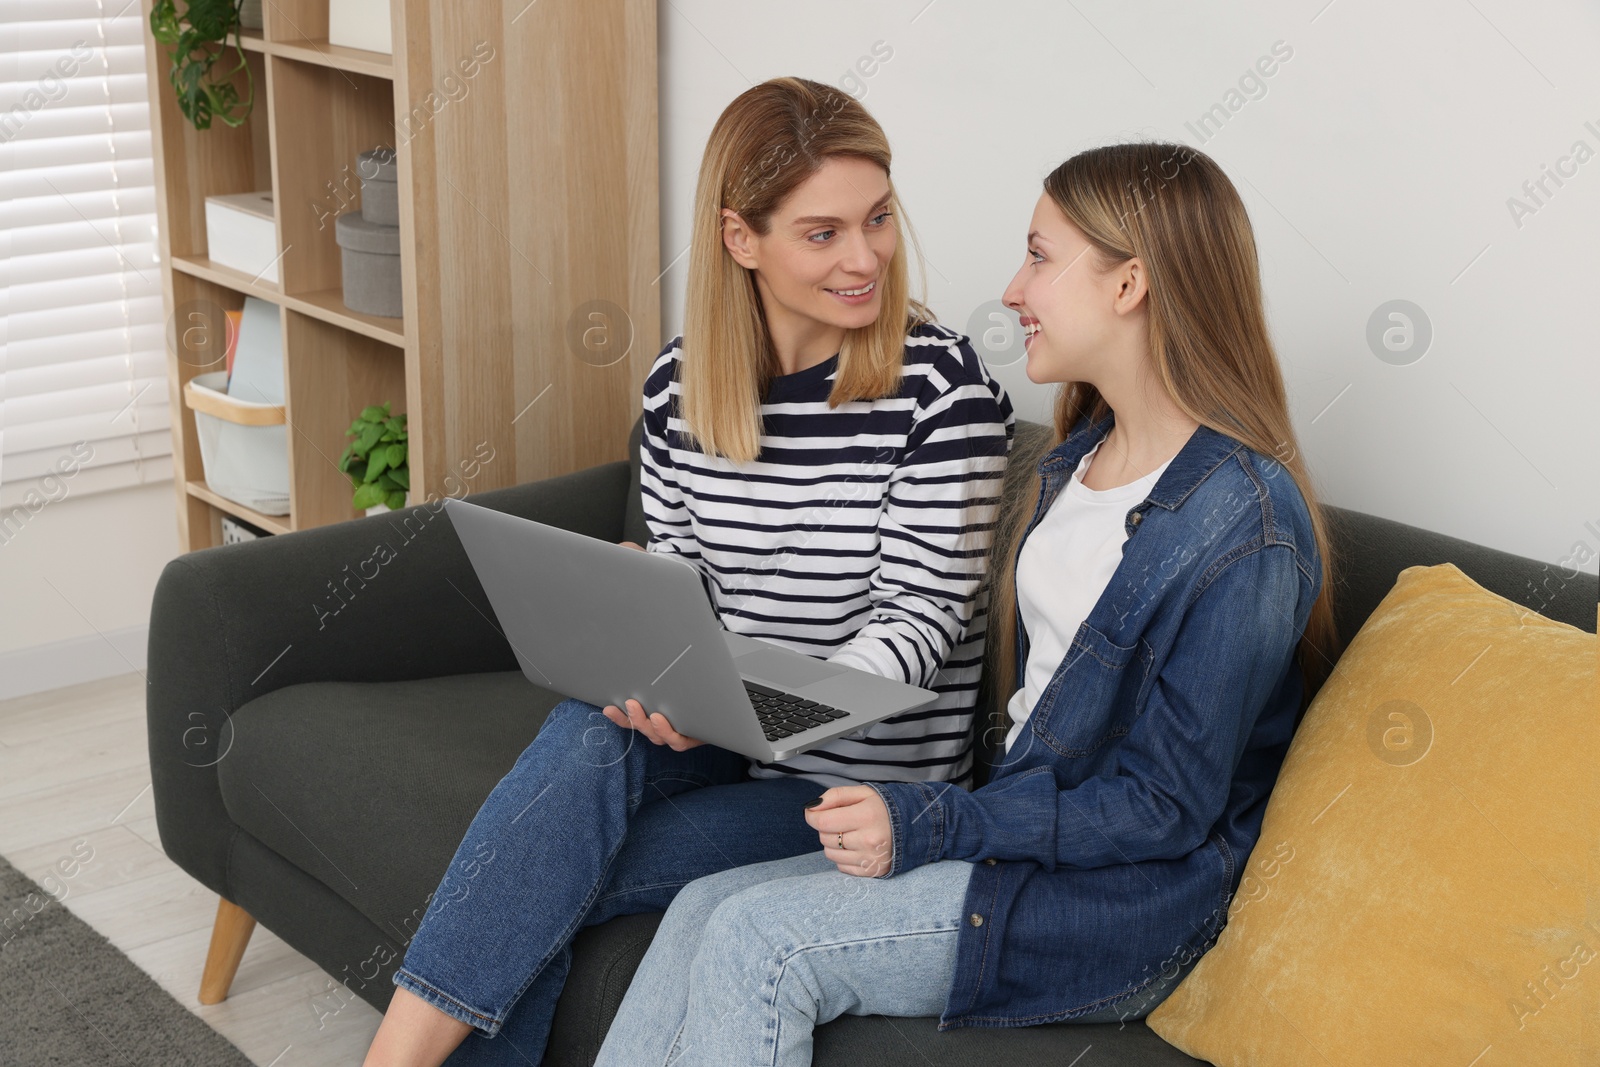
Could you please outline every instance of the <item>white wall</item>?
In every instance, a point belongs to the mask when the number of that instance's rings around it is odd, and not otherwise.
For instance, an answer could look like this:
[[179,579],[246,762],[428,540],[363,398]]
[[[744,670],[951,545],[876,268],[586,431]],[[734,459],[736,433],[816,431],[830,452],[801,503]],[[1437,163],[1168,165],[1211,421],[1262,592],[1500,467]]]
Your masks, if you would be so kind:
[[[1325,500],[1595,574],[1600,546],[1600,427],[1595,305],[1600,263],[1600,74],[1592,59],[1600,37],[1600,10],[1591,1],[1325,0],[1235,2],[1062,0],[753,3],[743,0],[674,0],[660,5],[663,265],[685,251],[699,155],[718,112],[753,82],[795,74],[851,89],[885,127],[895,152],[894,179],[928,257],[929,300],[943,322],[962,330],[1022,263],[1024,233],[1044,175],[1078,149],[1132,138],[1182,141],[1212,154],[1238,185],[1255,225],[1270,318],[1302,443]],[[1434,333],[1426,354],[1405,366],[1379,360],[1365,340],[1369,316],[1395,298],[1420,305]],[[1018,364],[995,369],[1023,418],[1047,420],[1052,388],[1029,383]],[[1570,154],[1578,140],[1593,154],[1536,205],[1520,188]],[[681,330],[685,259],[662,277],[665,336]],[[1293,53],[1247,94],[1225,96],[1275,43]],[[1216,102],[1238,108],[1206,141],[1191,126]],[[880,40],[893,54],[869,79],[846,74]],[[1515,221],[1506,201],[1516,195],[1536,209]]]
[[66,496],[43,507],[0,544],[0,682],[0,699],[82,681],[145,670],[146,638],[152,592],[163,566],[178,553],[174,489],[170,481],[99,493]]

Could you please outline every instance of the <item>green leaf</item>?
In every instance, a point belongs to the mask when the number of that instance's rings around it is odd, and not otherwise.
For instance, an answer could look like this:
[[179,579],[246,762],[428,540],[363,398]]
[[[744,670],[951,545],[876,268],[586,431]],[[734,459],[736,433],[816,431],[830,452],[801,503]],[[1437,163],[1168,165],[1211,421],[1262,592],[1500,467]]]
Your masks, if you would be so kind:
[[233,0],[190,0],[186,12],[187,22],[208,39],[221,39],[237,18],[237,3]]
[[382,421],[386,417],[387,413],[382,406],[367,406],[361,413],[361,419],[365,420],[370,423],[377,423]]
[[[177,11],[175,0],[154,0],[149,20],[152,36],[158,43],[170,45],[168,79],[177,95],[180,112],[199,130],[208,129],[213,116],[232,128],[243,125],[253,105],[253,76],[239,36],[240,0],[190,0],[181,16]],[[235,82],[242,73],[247,89],[242,98]],[[223,62],[231,38],[234,59],[232,63]]]
[[343,472],[348,472],[353,454],[353,446],[346,446],[338,462],[338,469]]
[[401,467],[390,470],[387,475],[391,480],[397,483],[405,489],[410,490],[409,473],[408,468]]
[[374,425],[366,428],[355,447],[358,453],[364,455],[369,454],[377,443],[381,434],[381,426]]
[[175,0],[155,0],[149,18],[153,37],[158,42],[164,44],[173,44],[177,41],[179,33],[178,18],[175,7]]
[[363,481],[370,483],[377,479],[387,465],[387,451],[383,449],[375,449],[368,457],[368,468]]
[[387,467],[392,468],[398,468],[405,464],[407,459],[407,450],[405,446],[400,444],[390,444],[387,450]]
[[352,505],[355,510],[363,511],[384,501],[385,492],[376,485],[368,484],[360,487],[355,493],[352,499]]
[[390,472],[385,472],[376,480],[375,484],[386,491],[391,491],[402,487],[392,477]]
[[389,507],[394,510],[398,510],[404,507],[405,503],[405,492],[400,490],[395,490],[388,495],[386,502]]

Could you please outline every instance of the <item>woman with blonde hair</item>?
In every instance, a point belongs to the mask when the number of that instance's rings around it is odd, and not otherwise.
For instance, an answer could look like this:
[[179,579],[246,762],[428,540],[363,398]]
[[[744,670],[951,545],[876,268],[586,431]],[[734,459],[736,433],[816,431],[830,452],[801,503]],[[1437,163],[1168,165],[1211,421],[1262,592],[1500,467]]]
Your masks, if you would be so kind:
[[675,897],[619,1009],[597,1063],[602,1067],[810,1064],[813,1026],[844,1014],[939,1017],[939,1028],[1139,1019],[1160,1004],[1216,938],[1259,832],[1267,799],[1309,693],[1335,654],[1325,523],[1294,441],[1281,374],[1265,323],[1253,235],[1237,191],[1211,158],[1178,144],[1129,144],[1086,150],[1047,176],[1028,231],[1026,259],[1003,297],[1021,316],[1031,381],[1060,382],[1048,452],[1029,457],[1029,488],[1000,522],[1003,540],[992,600],[1006,740],[986,785],[970,792],[948,782],[876,782],[830,788],[806,807],[822,851],[720,872],[691,883]]
[[985,634],[982,579],[1014,423],[1010,401],[964,337],[936,324],[911,295],[888,144],[881,128],[853,98],[816,82],[784,77],[753,87],[727,106],[708,139],[695,199],[684,332],[659,353],[644,383],[641,487],[652,552],[670,553],[699,569],[708,598],[727,629],[937,692],[935,700],[777,763],[754,760],[683,735],[634,700],[604,709],[571,698],[559,704],[472,821],[393,979],[398,988],[366,1058],[366,1064],[539,1063],[579,929],[620,915],[663,910],[682,886],[706,874],[815,849],[802,803],[819,788],[873,780],[967,787],[972,781],[973,716]]

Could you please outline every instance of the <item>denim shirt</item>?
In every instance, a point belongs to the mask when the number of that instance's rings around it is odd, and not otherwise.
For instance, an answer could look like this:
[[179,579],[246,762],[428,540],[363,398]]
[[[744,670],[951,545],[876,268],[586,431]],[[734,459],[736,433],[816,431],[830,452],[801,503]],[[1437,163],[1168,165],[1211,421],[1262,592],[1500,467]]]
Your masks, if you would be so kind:
[[[997,755],[989,783],[972,792],[941,782],[873,783],[888,809],[894,849],[887,878],[940,859],[972,861],[953,981],[938,1027],[1023,1026],[1063,1020],[1107,1007],[1193,959],[1214,943],[1259,832],[1266,803],[1298,721],[1303,685],[1293,654],[1322,585],[1321,563],[1304,499],[1286,468],[1232,438],[1200,425],[1144,499],[1127,513],[1121,560],[1009,751]],[[1094,424],[1085,419],[1039,463],[1042,491],[1018,550],[1083,457],[1112,428],[1114,413]],[[1023,679],[1029,641],[1017,613],[1016,678]]]

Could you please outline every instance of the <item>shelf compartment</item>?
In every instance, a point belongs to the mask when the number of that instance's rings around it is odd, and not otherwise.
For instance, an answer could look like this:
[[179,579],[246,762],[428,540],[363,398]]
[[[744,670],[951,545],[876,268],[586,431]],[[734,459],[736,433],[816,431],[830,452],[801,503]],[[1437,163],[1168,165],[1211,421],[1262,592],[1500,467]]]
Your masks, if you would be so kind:
[[404,349],[291,309],[285,317],[286,387],[291,428],[289,445],[294,528],[303,529],[360,517],[351,502],[355,489],[348,476],[338,469],[338,459],[351,440],[344,433],[365,406],[389,401],[391,415],[407,412]]
[[[354,316],[339,300],[330,301],[325,294],[342,289],[342,254],[336,238],[336,218],[345,212],[359,210],[360,180],[356,166],[358,153],[394,142],[394,86],[388,81],[367,75],[336,70],[274,55],[269,58],[269,77],[273,84],[272,146],[277,168],[276,199],[279,240],[285,253],[279,267],[285,295],[340,314]],[[400,333],[379,318],[351,318]]]
[[[169,401],[174,433],[173,471],[175,482],[196,481],[204,485],[202,459],[194,414],[181,399],[187,383],[198,375],[225,369],[227,325],[225,312],[241,310],[246,294],[238,289],[205,277],[174,271],[170,274],[172,301],[166,339],[168,375],[171,386]],[[218,543],[208,531],[216,524],[206,508],[187,495],[187,505],[180,509],[180,536],[194,548],[204,543]]]
[[248,50],[244,53],[253,86],[247,85],[244,71],[235,76],[234,84],[241,96],[253,90],[252,109],[241,127],[230,127],[215,117],[207,130],[196,130],[180,111],[176,95],[165,75],[170,63],[167,46],[149,41],[146,56],[159,68],[152,72],[152,123],[159,126],[160,158],[156,161],[158,186],[166,200],[166,244],[173,256],[206,257],[208,252],[205,216],[205,197],[273,189],[265,54]]

